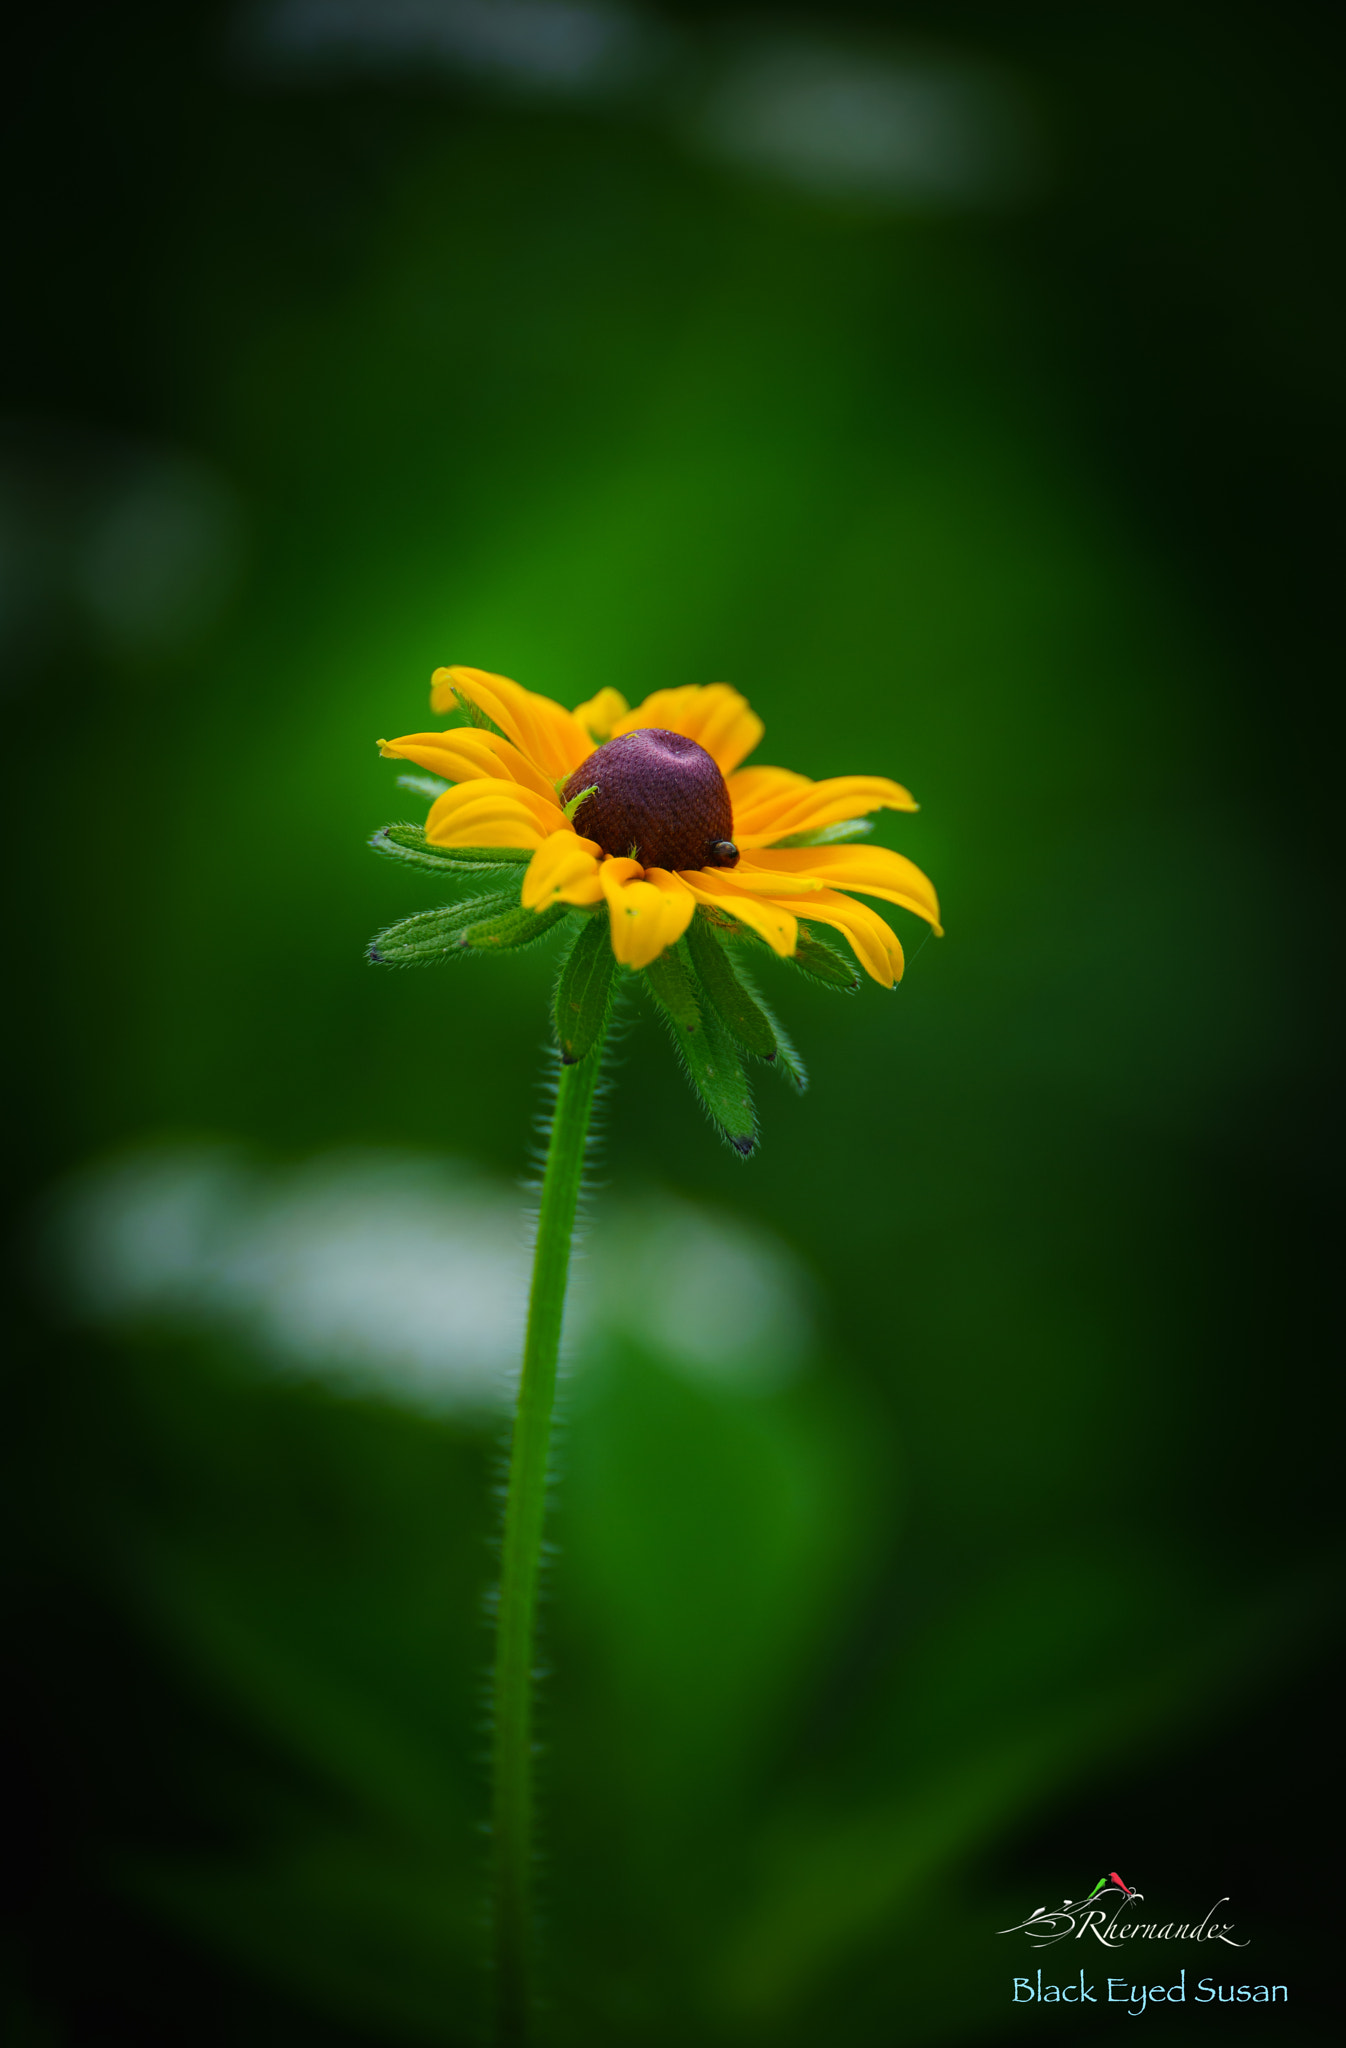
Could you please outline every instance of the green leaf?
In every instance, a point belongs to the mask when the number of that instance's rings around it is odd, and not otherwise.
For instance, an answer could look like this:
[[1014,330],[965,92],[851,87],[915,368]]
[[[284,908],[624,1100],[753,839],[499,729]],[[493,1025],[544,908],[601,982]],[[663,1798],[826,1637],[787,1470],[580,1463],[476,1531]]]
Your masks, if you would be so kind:
[[872,821],[861,818],[830,824],[813,830],[787,836],[775,842],[772,850],[802,848],[852,842],[869,834],[873,829]]
[[469,952],[501,951],[535,943],[570,913],[565,905],[539,913],[523,909],[511,892],[478,897],[401,920],[380,932],[367,950],[371,963],[401,966],[437,964]]
[[694,976],[677,951],[669,949],[648,965],[643,971],[651,991],[683,1030],[695,1034],[702,1029],[702,1009]]
[[699,1030],[687,1030],[654,990],[647,971],[645,983],[671,1034],[690,1083],[717,1129],[741,1156],[750,1156],[757,1146],[757,1122],[750,1084],[731,1034],[712,1004],[705,1005]]
[[555,1025],[563,1063],[574,1064],[590,1053],[602,1032],[611,1006],[616,963],[611,948],[608,917],[602,913],[588,917],[561,969],[555,996]]
[[455,870],[481,871],[496,868],[516,868],[532,860],[532,851],[525,848],[449,848],[432,845],[426,839],[423,825],[397,823],[386,826],[372,836],[369,844],[376,852],[410,866],[445,877]]

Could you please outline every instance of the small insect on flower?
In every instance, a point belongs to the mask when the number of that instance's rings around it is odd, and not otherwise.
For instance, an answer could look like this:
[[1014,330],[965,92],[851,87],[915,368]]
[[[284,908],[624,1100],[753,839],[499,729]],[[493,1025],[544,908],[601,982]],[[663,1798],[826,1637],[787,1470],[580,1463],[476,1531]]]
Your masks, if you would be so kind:
[[747,974],[727,956],[765,947],[830,986],[859,987],[856,971],[811,926],[838,931],[866,975],[890,988],[903,972],[902,948],[890,925],[858,895],[902,906],[941,930],[935,889],[915,864],[889,848],[858,844],[874,811],[917,809],[907,789],[883,776],[853,775],[814,781],[784,768],[742,765],[763,736],[763,724],[740,694],[723,683],[657,691],[633,710],[610,688],[570,711],[507,678],[471,668],[450,666],[432,676],[431,708],[458,721],[448,729],[379,742],[383,754],[429,770],[449,786],[435,797],[423,829],[391,826],[373,842],[380,850],[427,868],[524,869],[519,888],[409,920],[380,935],[373,956],[391,963],[527,944],[565,917],[580,925],[557,990],[557,1028],[564,1060],[582,1059],[602,1035],[617,965],[639,974],[668,1022],[692,1080],[716,1123],[741,1152],[753,1150],[756,1128],[742,1055],[777,1064],[802,1088],[804,1069]]

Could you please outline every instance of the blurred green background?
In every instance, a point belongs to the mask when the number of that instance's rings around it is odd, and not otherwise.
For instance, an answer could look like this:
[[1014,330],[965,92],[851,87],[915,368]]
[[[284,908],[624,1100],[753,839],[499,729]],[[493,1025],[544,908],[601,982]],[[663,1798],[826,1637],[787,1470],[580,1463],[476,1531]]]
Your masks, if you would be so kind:
[[[371,829],[417,811],[371,743],[423,725],[430,668],[476,663],[561,699],[729,679],[766,718],[766,762],[900,777],[923,809],[879,828],[939,884],[949,937],[920,943],[898,993],[835,999],[780,969],[769,988],[813,1070],[804,1101],[763,1084],[764,1149],[747,1167],[720,1148],[637,1004],[615,1068],[564,1427],[545,1624],[545,2036],[565,2044],[993,2042],[1057,2018],[1009,2003],[1027,1949],[994,1932],[1117,1869],[1169,1918],[1227,1896],[1251,1947],[1216,1975],[1292,1982],[1273,2039],[1327,2040],[1320,1906],[1337,1883],[1325,1807],[1336,1560],[1325,1188],[1338,1155],[1325,998],[1339,754],[1317,700],[1336,641],[1343,354],[1330,251],[1340,215],[1339,24],[1305,6],[861,6],[821,15],[502,0],[281,0],[245,11],[135,3],[31,18],[11,62],[0,619],[9,693],[14,1147],[9,1612],[16,1783],[3,2039],[16,2044],[466,2044],[480,2028],[485,1626],[525,1174],[536,1142],[550,965],[545,953],[423,976],[370,971],[367,936],[434,895],[364,851]],[[1147,2023],[1170,2041],[1204,2024],[1192,2007]]]

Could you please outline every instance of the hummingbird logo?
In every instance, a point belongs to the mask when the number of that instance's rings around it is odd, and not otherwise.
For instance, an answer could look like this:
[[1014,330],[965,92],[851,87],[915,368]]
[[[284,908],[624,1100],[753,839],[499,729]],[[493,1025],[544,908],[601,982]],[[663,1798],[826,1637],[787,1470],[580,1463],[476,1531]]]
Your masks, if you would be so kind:
[[1013,1927],[1000,1930],[1003,1934],[1023,1933],[1035,1949],[1067,1939],[1090,1937],[1112,1950],[1131,1938],[1164,1941],[1221,1942],[1234,1948],[1249,1945],[1235,1936],[1233,1920],[1221,1922],[1214,1916],[1230,1903],[1227,1895],[1217,1899],[1201,1921],[1166,1920],[1152,1924],[1129,1917],[1129,1908],[1143,1905],[1144,1894],[1126,1882],[1115,1869],[1099,1879],[1086,1897],[1064,1899],[1055,1909],[1039,1906]]
[[1111,1938],[1111,1929],[1116,1923],[1116,1915],[1129,1905],[1144,1898],[1114,1870],[1099,1879],[1088,1895],[1077,1899],[1066,1898],[1055,1910],[1039,1906],[1014,1928],[1001,1930],[1006,1933],[1023,1931],[1036,1947],[1090,1931],[1108,1946],[1117,1945]]

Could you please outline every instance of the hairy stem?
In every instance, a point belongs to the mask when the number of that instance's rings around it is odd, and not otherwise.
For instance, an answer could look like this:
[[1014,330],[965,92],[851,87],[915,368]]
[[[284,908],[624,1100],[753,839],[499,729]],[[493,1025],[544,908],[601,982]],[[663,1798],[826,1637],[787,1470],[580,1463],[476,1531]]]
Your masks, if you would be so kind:
[[521,1377],[512,1442],[505,1515],[493,1690],[493,1917],[497,2048],[519,2048],[529,2037],[533,1859],[532,1714],[538,1576],[546,1500],[547,1469],[558,1354],[575,1218],[593,1101],[603,1048],[602,1035],[584,1060],[562,1067],[544,1174]]

